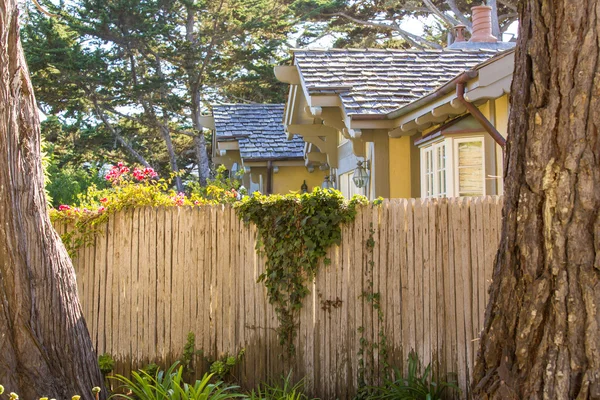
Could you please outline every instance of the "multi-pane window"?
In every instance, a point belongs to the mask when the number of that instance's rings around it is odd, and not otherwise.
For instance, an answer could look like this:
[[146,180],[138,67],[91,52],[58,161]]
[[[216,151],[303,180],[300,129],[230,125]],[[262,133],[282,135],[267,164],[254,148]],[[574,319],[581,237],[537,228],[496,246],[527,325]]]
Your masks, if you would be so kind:
[[472,138],[447,138],[442,140],[421,149],[421,170],[422,178],[421,183],[422,197],[485,196],[485,165],[484,142],[482,137]]
[[439,144],[434,147],[435,156],[436,156],[435,170],[437,181],[437,197],[446,197],[447,193],[446,170],[446,146],[443,144]]
[[442,142],[422,149],[424,181],[422,187],[424,197],[444,197],[447,195],[446,168],[446,145]]

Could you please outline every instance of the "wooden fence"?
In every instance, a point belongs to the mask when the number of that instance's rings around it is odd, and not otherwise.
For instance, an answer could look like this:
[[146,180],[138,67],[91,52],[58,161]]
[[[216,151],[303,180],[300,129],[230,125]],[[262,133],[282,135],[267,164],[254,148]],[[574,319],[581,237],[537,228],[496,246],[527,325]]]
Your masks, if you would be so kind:
[[[179,208],[165,209],[144,208],[119,213],[112,217],[93,246],[81,249],[75,260],[80,299],[93,342],[99,354],[110,353],[117,362],[117,372],[126,374],[153,361],[166,366],[182,354],[188,332],[195,332],[197,345],[210,360],[246,348],[245,358],[234,372],[246,388],[268,378],[278,377],[291,368],[295,377],[304,377],[309,392],[324,399],[349,398],[355,393],[362,358],[366,366],[367,377],[381,369],[378,350],[359,356],[361,337],[368,343],[379,343],[382,332],[386,338],[391,364],[404,368],[410,351],[415,350],[425,364],[432,362],[440,374],[455,373],[464,397],[469,397],[468,386],[486,306],[494,256],[499,242],[501,219],[501,197],[440,200],[386,200],[382,205],[365,207],[358,214],[355,222],[344,227],[342,244],[329,250],[331,265],[321,267],[301,312],[296,358],[285,362],[276,334],[277,321],[272,306],[268,304],[265,287],[256,281],[264,266],[264,260],[255,253],[255,228],[244,226],[230,207]],[[361,294],[371,289],[381,294],[383,323]],[[372,225],[374,232],[373,267],[365,245]]]

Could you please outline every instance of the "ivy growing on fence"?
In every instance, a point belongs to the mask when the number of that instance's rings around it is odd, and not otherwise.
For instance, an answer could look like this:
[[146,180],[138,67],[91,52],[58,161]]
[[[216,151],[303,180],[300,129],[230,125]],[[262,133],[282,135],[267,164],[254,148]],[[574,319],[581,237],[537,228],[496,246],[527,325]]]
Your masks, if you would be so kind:
[[280,344],[286,347],[288,356],[295,354],[294,340],[297,335],[297,319],[303,300],[310,292],[308,286],[314,279],[318,271],[319,262],[323,259],[326,265],[331,262],[326,257],[328,247],[341,242],[341,225],[354,220],[357,206],[368,202],[365,197],[356,196],[348,202],[338,191],[317,189],[311,193],[267,196],[257,195],[244,199],[235,206],[241,219],[247,223],[252,222],[257,226],[259,236],[255,249],[266,256],[266,268],[258,280],[266,285],[269,302],[274,306],[279,322],[278,333]]

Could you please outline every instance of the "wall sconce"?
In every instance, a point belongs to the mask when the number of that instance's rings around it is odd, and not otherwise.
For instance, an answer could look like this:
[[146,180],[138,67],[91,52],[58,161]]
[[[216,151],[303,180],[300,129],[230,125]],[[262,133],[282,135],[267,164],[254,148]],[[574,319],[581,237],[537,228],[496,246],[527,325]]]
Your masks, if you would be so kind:
[[237,179],[243,174],[238,163],[233,163],[232,167],[230,169],[230,179]]
[[331,181],[330,180],[330,176],[326,176],[321,186],[322,189],[333,189],[333,185]]
[[273,169],[273,173],[276,174],[279,172],[279,168],[278,166],[274,166]]
[[[368,169],[370,169],[369,161],[357,161],[357,167],[354,172],[352,179],[357,188],[364,188],[368,186],[369,176]],[[364,162],[365,166],[362,166]]]

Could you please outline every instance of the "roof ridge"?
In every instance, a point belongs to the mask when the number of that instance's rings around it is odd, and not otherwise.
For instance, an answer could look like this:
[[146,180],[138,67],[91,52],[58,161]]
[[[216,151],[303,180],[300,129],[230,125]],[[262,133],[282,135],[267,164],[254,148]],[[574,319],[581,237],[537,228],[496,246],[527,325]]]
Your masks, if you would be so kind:
[[211,104],[212,107],[219,106],[285,106],[285,104],[283,103],[220,103],[218,104]]
[[386,48],[382,49],[378,48],[308,48],[304,49],[300,48],[295,48],[291,49],[291,53],[302,52],[336,52],[340,53],[345,52],[369,52],[392,53],[497,53],[499,50],[481,48],[473,49],[451,49],[447,48],[441,49],[396,49]]

